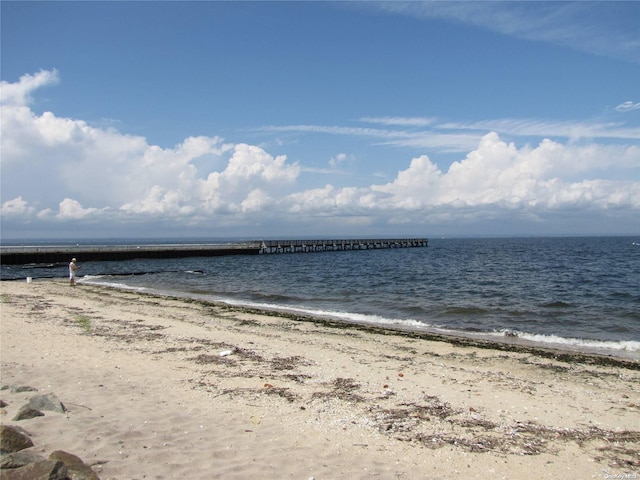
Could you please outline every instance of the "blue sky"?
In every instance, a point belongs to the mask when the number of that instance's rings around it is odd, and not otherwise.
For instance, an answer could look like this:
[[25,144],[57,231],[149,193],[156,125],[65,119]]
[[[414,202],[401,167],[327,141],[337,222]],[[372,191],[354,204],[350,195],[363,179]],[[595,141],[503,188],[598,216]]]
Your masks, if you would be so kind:
[[2,237],[251,237],[640,234],[640,2],[11,2],[1,2],[2,191]]

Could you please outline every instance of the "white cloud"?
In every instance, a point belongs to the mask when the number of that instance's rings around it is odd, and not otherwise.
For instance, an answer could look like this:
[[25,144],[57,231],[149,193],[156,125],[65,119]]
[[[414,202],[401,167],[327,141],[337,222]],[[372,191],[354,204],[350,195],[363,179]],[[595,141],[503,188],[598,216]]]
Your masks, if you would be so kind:
[[2,211],[2,217],[20,217],[29,216],[35,213],[35,208],[28,205],[28,203],[20,196],[7,201],[2,204],[1,213]]
[[639,11],[636,2],[504,2],[500,1],[452,2],[429,1],[423,2],[398,1],[394,2],[354,2],[353,6],[426,19],[436,18],[462,23],[513,37],[565,46],[583,52],[613,57],[640,64],[640,43],[637,36],[637,19]]
[[636,141],[640,140],[640,128],[629,127],[622,123],[610,122],[553,121],[534,119],[503,119],[468,122],[431,122],[424,129],[416,130],[411,128],[405,129],[400,127],[417,126],[408,119],[400,119],[396,122],[383,120],[396,117],[382,117],[377,123],[387,125],[390,129],[373,128],[309,125],[268,126],[260,130],[268,132],[295,132],[307,134],[324,134],[357,137],[370,137],[376,144],[418,149],[428,149],[435,152],[454,153],[465,153],[474,148],[485,134],[492,131],[511,137],[541,137],[564,138],[574,142],[586,139],[590,141],[597,140]]
[[57,70],[48,71],[43,70],[33,75],[27,74],[23,75],[17,83],[11,83],[4,81],[0,81],[0,101],[3,105],[22,106],[28,105],[33,100],[30,95],[34,91],[44,86],[54,85],[59,82],[59,76]]
[[[495,132],[483,137],[477,149],[469,153],[464,160],[453,163],[447,172],[442,172],[425,156],[414,159],[408,169],[400,172],[394,181],[384,185],[372,186],[374,190],[392,194],[384,201],[398,207],[414,209],[428,209],[435,206],[448,205],[452,207],[487,207],[496,205],[510,209],[514,208],[527,209],[531,208],[550,209],[590,205],[604,209],[621,206],[635,209],[640,206],[639,190],[640,181],[584,180],[573,183],[567,178],[579,171],[588,171],[594,168],[605,168],[619,161],[621,152],[619,147],[606,147],[602,146],[580,147],[567,146],[545,139],[536,147],[519,149],[513,144],[504,143]],[[624,152],[629,158],[622,161],[640,167],[640,148],[630,147]]]
[[337,168],[341,165],[351,160],[351,157],[345,153],[339,153],[334,156],[330,157],[329,164],[332,169],[336,169]]
[[[34,88],[50,84],[57,75],[42,73],[21,79],[2,107],[2,207],[3,235],[8,235],[7,228],[39,222],[81,225],[145,225],[152,221],[178,233],[178,227],[193,225],[203,228],[222,228],[232,225],[250,228],[260,225],[277,235],[286,224],[299,235],[316,230],[327,234],[353,227],[359,234],[367,227],[391,225],[419,229],[425,225],[496,220],[517,215],[537,223],[564,211],[618,216],[622,226],[636,229],[640,208],[640,146],[541,139],[536,145],[508,143],[497,132],[481,135],[480,130],[489,124],[467,126],[478,130],[464,139],[471,147],[445,170],[425,154],[402,162],[392,181],[378,184],[337,187],[330,184],[318,187],[321,177],[312,177],[313,170],[288,161],[285,155],[273,155],[261,147],[243,143],[229,144],[219,137],[189,137],[171,149],[148,144],[143,137],[127,135],[114,129],[93,127],[80,120],[57,117],[52,111],[37,115],[24,103]],[[398,129],[356,129],[336,127],[298,126],[301,131],[367,136],[390,142],[423,142],[440,147],[457,135],[403,131],[410,121],[383,120]],[[545,131],[545,124],[504,122],[510,131]],[[352,159],[351,154],[339,153],[329,160],[333,169]],[[299,187],[300,171],[308,172],[309,187]]]
[[396,126],[410,126],[425,127],[435,122],[435,119],[424,117],[392,117],[387,116],[383,117],[363,117],[359,119],[362,121],[368,123]]
[[499,120],[489,120],[463,123],[457,122],[447,122],[438,124],[437,128],[444,130],[485,132],[490,131],[497,131],[505,135],[524,137],[534,136],[553,137],[557,138],[562,137],[573,140],[584,139],[607,139],[640,140],[640,128],[628,127],[623,124],[611,122],[606,123],[600,122],[550,121],[530,119],[501,119]]
[[69,198],[66,198],[60,202],[59,207],[59,213],[55,216],[61,220],[77,220],[85,218],[93,214],[99,210],[95,208],[83,208],[81,204],[77,201]]
[[[365,188],[336,188],[331,185],[293,194],[286,199],[291,213],[319,216],[332,214],[364,218],[385,218],[389,224],[422,224],[437,222],[493,221],[517,211],[534,222],[556,212],[580,210],[605,212],[611,209],[625,209],[636,212],[640,207],[640,181],[618,181],[602,179],[571,181],[566,177],[576,174],[575,166],[584,171],[601,166],[612,166],[620,156],[620,147],[593,146],[589,147],[568,146],[545,139],[535,148],[528,147],[518,148],[512,143],[505,143],[495,132],[484,136],[475,150],[471,151],[464,160],[453,163],[447,171],[442,171],[425,155],[412,159],[407,169],[399,171],[394,181]],[[629,157],[626,163],[640,166],[640,149],[631,146],[626,152]]]
[[251,191],[248,195],[244,201],[242,201],[241,206],[243,212],[258,212],[262,211],[267,210],[272,201],[271,197],[262,190],[258,188]]
[[445,132],[434,130],[415,131],[411,130],[333,126],[311,125],[287,125],[285,126],[268,126],[261,128],[261,131],[270,132],[295,132],[309,134],[325,134],[356,137],[370,137],[378,144],[402,147],[427,148],[448,152],[464,152],[476,145],[480,137],[479,133],[453,132]]
[[631,101],[626,101],[616,107],[615,108],[616,111],[623,112],[631,111],[640,109],[640,102],[636,103],[635,103]]

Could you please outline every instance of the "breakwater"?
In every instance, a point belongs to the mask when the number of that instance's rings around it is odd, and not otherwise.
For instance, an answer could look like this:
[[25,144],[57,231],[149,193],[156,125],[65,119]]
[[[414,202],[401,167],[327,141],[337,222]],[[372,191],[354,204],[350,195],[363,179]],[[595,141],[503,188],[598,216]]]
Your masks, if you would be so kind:
[[187,243],[175,244],[108,245],[62,245],[40,246],[0,246],[0,262],[6,265],[68,263],[73,256],[82,262],[124,260],[144,258],[169,258],[206,257],[228,255],[250,255],[288,253],[307,253],[331,251],[362,250],[389,248],[425,247],[429,244],[427,238],[413,238],[409,239],[361,239],[287,240],[266,240],[213,244],[191,244]]

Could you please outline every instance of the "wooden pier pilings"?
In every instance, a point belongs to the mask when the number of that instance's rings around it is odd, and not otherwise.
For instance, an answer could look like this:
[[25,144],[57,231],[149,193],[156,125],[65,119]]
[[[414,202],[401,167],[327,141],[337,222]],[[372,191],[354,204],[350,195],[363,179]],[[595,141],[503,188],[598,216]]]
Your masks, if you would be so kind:
[[7,265],[68,263],[73,256],[82,262],[95,261],[112,261],[146,258],[169,258],[206,257],[228,255],[251,255],[285,253],[302,253],[393,248],[426,247],[429,241],[425,238],[413,238],[411,239],[353,239],[323,240],[277,240],[251,241],[221,244],[173,244],[151,245],[147,244],[135,245],[90,245],[14,246],[0,246],[0,263]]
[[285,253],[303,253],[333,251],[378,249],[393,248],[428,247],[428,239],[424,238],[413,238],[411,239],[383,239],[317,240],[285,240],[265,241],[261,243],[260,254]]

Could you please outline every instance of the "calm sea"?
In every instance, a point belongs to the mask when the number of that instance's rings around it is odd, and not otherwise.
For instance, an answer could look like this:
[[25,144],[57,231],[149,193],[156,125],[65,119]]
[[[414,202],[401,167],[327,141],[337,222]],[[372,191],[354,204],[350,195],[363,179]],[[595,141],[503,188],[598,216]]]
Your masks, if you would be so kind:
[[[640,239],[629,237],[569,237],[561,238],[431,239],[428,248],[309,253],[84,263],[80,257],[80,282],[108,285],[271,309],[280,309],[356,322],[365,322],[393,328],[402,327],[514,341],[511,334],[516,334],[519,341],[640,358]],[[2,279],[22,279],[26,277],[67,277],[65,265],[45,268],[32,266],[2,266]]]

